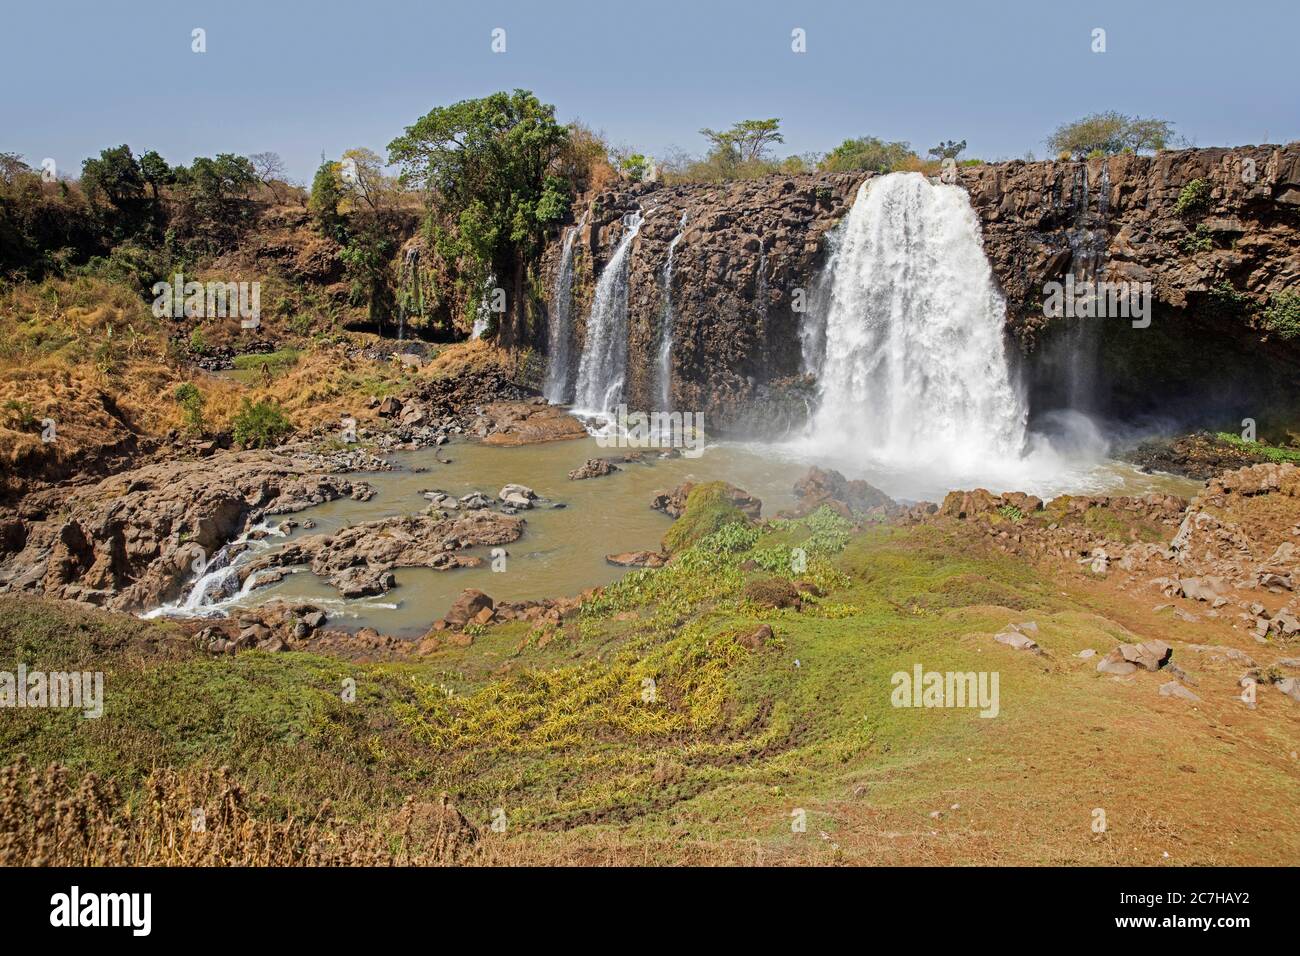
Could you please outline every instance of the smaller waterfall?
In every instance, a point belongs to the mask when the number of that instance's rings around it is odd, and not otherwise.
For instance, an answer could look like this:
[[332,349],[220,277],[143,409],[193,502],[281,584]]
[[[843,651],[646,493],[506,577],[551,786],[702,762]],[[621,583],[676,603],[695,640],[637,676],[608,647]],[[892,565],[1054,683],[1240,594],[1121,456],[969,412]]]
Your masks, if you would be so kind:
[[586,224],[587,216],[585,211],[578,223],[566,233],[563,243],[560,264],[554,288],[548,335],[548,363],[543,392],[548,401],[554,404],[565,404],[570,398],[571,357],[573,336],[572,303],[573,252],[578,238]]
[[659,386],[658,391],[662,410],[671,410],[671,354],[674,316],[672,298],[672,283],[675,249],[683,236],[688,219],[688,213],[683,211],[678,231],[668,246],[667,260],[663,276],[664,304],[657,369]]
[[600,413],[613,409],[621,398],[626,376],[628,353],[628,283],[630,251],[644,218],[638,210],[625,216],[623,222],[625,231],[614,253],[599,277],[586,327],[586,338],[580,364],[574,405],[587,412]]
[[476,311],[475,320],[471,332],[471,339],[480,339],[487,330],[491,317],[491,298],[496,287],[497,280],[495,274],[490,274],[485,281],[482,293]]
[[283,531],[263,521],[218,550],[191,582],[185,594],[177,600],[154,609],[141,616],[147,619],[162,617],[208,617],[222,615],[228,607],[253,590],[256,585],[257,574],[251,574],[240,584],[239,568],[250,560],[270,547],[265,539],[271,537],[286,537]]

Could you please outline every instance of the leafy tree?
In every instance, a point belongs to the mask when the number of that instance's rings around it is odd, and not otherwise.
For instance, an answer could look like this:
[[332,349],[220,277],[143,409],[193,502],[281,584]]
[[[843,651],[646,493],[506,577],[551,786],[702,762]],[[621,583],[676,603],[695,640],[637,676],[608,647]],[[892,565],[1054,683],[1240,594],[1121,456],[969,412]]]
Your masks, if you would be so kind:
[[141,155],[139,163],[142,177],[149,186],[153,202],[157,204],[159,200],[161,187],[170,184],[174,178],[172,169],[163,157],[154,150],[150,150]]
[[372,150],[363,147],[345,150],[340,168],[341,183],[344,193],[373,213],[380,214],[388,210],[394,203],[397,189],[392,179],[385,174],[383,159]]
[[112,214],[103,216],[106,229],[116,242],[135,235],[145,227],[149,218],[149,203],[145,193],[146,181],[140,166],[128,145],[102,150],[99,157],[83,161],[81,183],[93,206],[105,201],[112,209]]
[[258,181],[249,158],[224,152],[214,158],[197,157],[189,167],[178,166],[173,171],[179,208],[173,227],[174,232],[184,238],[189,246],[211,253],[230,247],[237,241],[240,229],[249,215],[248,192]]
[[915,155],[907,142],[886,142],[872,136],[855,139],[847,139],[826,155],[821,164],[823,170],[833,172],[873,171],[880,173],[886,173],[897,169]]
[[650,162],[643,154],[635,153],[623,157],[619,163],[620,170],[632,180],[638,182],[642,181],[650,170]]
[[314,177],[307,209],[318,230],[323,234],[340,241],[345,240],[345,222],[339,211],[339,207],[344,195],[339,172],[339,163],[323,160]]
[[725,160],[729,160],[738,165],[763,160],[767,150],[772,144],[785,142],[779,130],[780,119],[775,118],[760,120],[746,120],[735,123],[730,129],[721,132],[706,128],[699,130],[712,144],[712,153]]
[[[547,171],[564,148],[569,132],[554,119],[554,107],[540,102],[532,92],[516,89],[433,109],[389,144],[389,163],[402,166],[402,180],[423,192],[430,217],[430,229],[443,260],[460,263],[464,288],[478,290],[489,275],[515,274],[515,310],[522,308],[524,269],[540,245],[546,227],[564,217],[569,201],[567,183]],[[473,297],[466,297],[466,308],[472,308]]]
[[1061,125],[1045,142],[1058,155],[1080,159],[1093,155],[1112,155],[1124,152],[1152,151],[1166,148],[1173,137],[1173,125],[1166,120],[1136,118],[1114,111],[1106,111],[1092,114],[1074,122]]
[[958,142],[950,140],[948,141],[941,141],[939,145],[928,150],[928,155],[940,160],[949,159],[955,160],[958,155],[965,149],[967,144],[965,140]]

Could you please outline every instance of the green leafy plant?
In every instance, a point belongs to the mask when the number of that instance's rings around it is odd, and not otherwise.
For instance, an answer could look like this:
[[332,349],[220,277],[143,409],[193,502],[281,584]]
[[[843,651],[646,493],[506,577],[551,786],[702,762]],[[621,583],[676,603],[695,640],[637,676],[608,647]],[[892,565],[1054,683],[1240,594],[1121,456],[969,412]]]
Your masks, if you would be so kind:
[[245,398],[232,422],[232,433],[235,441],[246,448],[259,448],[274,447],[293,432],[293,427],[277,402],[260,400],[253,403]]
[[1174,206],[1175,214],[1182,217],[1190,217],[1202,214],[1209,208],[1211,187],[1209,183],[1205,180],[1198,178],[1190,181],[1182,188]]
[[203,409],[205,404],[202,394],[193,383],[187,382],[178,386],[174,393],[174,398],[181,407],[185,417],[186,427],[194,433],[202,433],[204,429]]
[[1272,295],[1263,313],[1264,324],[1269,331],[1277,333],[1283,340],[1291,340],[1300,336],[1300,293],[1285,291]]

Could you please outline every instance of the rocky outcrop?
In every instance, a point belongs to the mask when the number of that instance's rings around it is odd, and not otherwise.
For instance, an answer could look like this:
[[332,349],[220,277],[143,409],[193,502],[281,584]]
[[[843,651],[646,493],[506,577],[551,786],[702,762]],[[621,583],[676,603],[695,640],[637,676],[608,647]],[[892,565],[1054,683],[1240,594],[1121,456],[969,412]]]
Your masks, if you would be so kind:
[[[660,511],[674,519],[681,517],[685,513],[688,499],[691,492],[697,485],[692,482],[686,482],[669,491],[657,491],[652,494],[651,509]],[[761,515],[762,501],[742,489],[725,482],[718,482],[723,488],[723,499],[729,504],[739,510],[752,521],[758,521]]]
[[[1226,281],[1261,304],[1270,294],[1294,288],[1300,277],[1300,259],[1296,245],[1300,221],[1300,142],[1285,146],[1256,146],[1165,151],[1153,156],[1121,155],[1079,162],[1010,162],[959,168],[958,178],[982,223],[986,254],[1007,300],[1010,326],[1023,338],[1031,338],[1048,322],[1043,313],[1044,284],[1070,274],[1114,281],[1152,282],[1158,302],[1179,310],[1204,304],[1216,282]],[[1187,186],[1198,179],[1206,184],[1205,200],[1179,210],[1179,200]]]
[[569,472],[568,480],[582,480],[606,476],[621,470],[608,459],[588,459],[582,466]]
[[321,456],[279,454],[267,451],[227,452],[204,460],[160,462],[117,475],[89,488],[43,492],[26,497],[17,518],[23,527],[6,535],[7,541],[23,544],[20,550],[0,554],[0,589],[41,591],[48,595],[131,612],[151,607],[178,598],[184,583],[225,545],[268,515],[289,514],[339,497],[368,498],[374,491],[368,484],[336,474]]
[[513,446],[551,441],[581,439],[588,436],[582,423],[559,407],[548,404],[541,398],[526,402],[499,402],[486,405],[469,428],[469,435],[480,438],[486,445]]
[[446,518],[427,515],[393,517],[354,525],[336,533],[306,536],[291,542],[273,554],[245,565],[246,576],[268,569],[307,565],[313,573],[326,579],[344,598],[383,593],[396,585],[392,570],[404,567],[421,567],[443,570],[482,565],[482,558],[456,553],[470,547],[503,545],[517,540],[523,533],[524,520],[486,510],[474,510]]
[[811,514],[824,506],[851,520],[856,516],[874,513],[883,513],[895,507],[895,502],[888,496],[863,480],[848,480],[839,471],[823,469],[813,466],[806,475],[795,483],[793,490],[798,502],[795,508],[779,513],[779,517],[800,518]]

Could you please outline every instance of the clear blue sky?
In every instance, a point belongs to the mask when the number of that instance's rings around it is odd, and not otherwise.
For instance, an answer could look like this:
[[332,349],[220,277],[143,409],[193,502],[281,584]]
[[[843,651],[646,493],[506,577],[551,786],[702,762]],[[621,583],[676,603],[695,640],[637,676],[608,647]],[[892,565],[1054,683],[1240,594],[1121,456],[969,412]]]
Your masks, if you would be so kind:
[[[922,152],[943,138],[967,139],[968,155],[993,159],[1045,154],[1043,139],[1059,123],[1103,108],[1170,119],[1193,146],[1232,145],[1300,139],[1300,91],[1297,76],[1298,0],[1091,0],[1087,4],[1050,0],[926,0],[770,2],[766,0],[591,0],[275,2],[271,0],[59,0],[8,4],[0,23],[0,150],[19,151],[35,166],[48,155],[66,172],[105,146],[128,143],[138,152],[154,147],[173,163],[219,152],[279,151],[295,178],[308,181],[322,151],[332,158],[353,145],[385,152],[387,143],[430,107],[513,87],[531,88],[566,121],[578,117],[617,143],[660,156],[671,146],[701,152],[700,126],[722,127],[742,118],[781,117],[788,152],[825,151],[850,135],[906,140]],[[190,34],[196,26],[207,30],[207,53],[192,54]],[[807,31],[807,53],[792,54],[790,32],[797,26]],[[1107,53],[1090,52],[1092,28],[1106,29]],[[508,51],[492,54],[490,32],[504,27]]]

